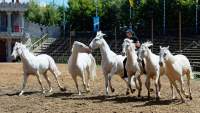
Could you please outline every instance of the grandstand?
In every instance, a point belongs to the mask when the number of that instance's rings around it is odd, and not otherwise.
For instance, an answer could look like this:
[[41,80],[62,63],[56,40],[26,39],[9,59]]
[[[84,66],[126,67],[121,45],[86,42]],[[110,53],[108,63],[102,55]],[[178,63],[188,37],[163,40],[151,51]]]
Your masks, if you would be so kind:
[[[198,36],[188,37],[183,37],[182,40],[182,51],[179,51],[179,41],[177,37],[163,36],[158,36],[160,37],[155,37],[153,41],[154,44],[153,49],[152,47],[154,53],[158,54],[159,52],[159,46],[170,46],[170,50],[175,54],[181,53],[187,56],[189,59],[191,63],[194,70],[200,69],[200,43],[198,40]],[[70,38],[59,38],[54,40],[52,39],[51,38],[44,42],[37,51],[35,51],[36,54],[40,54],[45,53],[50,55],[54,58],[57,63],[66,63],[71,53],[71,46],[75,40],[78,41],[82,42],[88,45],[93,38],[94,36],[94,34],[90,32],[78,32],[78,33]],[[105,39],[110,45],[111,49],[115,51],[118,54],[120,54],[122,49],[122,47],[121,45],[123,41],[123,39],[120,34],[116,35],[119,36],[115,39],[113,38],[114,36],[112,33],[108,32],[106,32],[107,36],[106,35]],[[100,63],[101,58],[99,50],[95,50],[93,53],[97,61],[97,63]],[[152,40],[149,38],[141,38],[142,42],[149,40]]]

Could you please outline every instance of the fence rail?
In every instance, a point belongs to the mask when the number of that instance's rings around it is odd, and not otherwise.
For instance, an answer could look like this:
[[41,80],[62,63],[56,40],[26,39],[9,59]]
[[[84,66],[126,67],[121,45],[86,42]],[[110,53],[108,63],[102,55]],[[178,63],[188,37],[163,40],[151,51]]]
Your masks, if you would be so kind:
[[32,50],[33,50],[39,46],[46,40],[48,39],[48,34],[44,34],[44,36],[42,36],[42,38],[35,42],[29,47],[31,51]]

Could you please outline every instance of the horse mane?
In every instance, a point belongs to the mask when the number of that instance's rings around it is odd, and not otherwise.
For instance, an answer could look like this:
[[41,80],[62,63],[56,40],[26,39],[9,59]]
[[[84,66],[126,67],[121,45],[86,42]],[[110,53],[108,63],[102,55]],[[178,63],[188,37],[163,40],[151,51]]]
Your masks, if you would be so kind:
[[153,46],[153,43],[150,41],[148,41],[144,43],[141,45],[145,45],[143,46],[149,47]]
[[172,64],[177,60],[173,57],[175,56],[168,50],[168,56],[169,54],[168,58],[169,56],[169,62],[173,63]]
[[30,51],[25,45],[21,43],[20,45],[21,49],[26,51],[30,54],[34,56],[36,56],[31,52]]
[[133,40],[126,38],[125,37],[124,42],[133,43]]

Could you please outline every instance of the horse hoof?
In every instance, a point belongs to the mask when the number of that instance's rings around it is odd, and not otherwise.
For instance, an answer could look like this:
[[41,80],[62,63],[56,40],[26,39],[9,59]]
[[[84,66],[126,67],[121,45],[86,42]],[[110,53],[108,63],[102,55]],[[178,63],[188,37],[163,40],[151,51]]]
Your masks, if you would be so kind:
[[18,96],[22,96],[24,92],[25,91],[21,91]]
[[156,101],[159,101],[161,99],[158,97],[156,97]]
[[192,100],[192,97],[190,95],[189,99]]
[[173,95],[172,100],[176,99],[176,96],[174,96]]
[[185,100],[183,98],[181,102],[184,103],[185,103]]
[[42,94],[45,94],[46,93],[45,89],[43,92],[42,90]]
[[153,92],[154,91],[151,87],[150,90],[150,92]]
[[147,100],[150,100],[150,96],[149,97],[148,95]]
[[88,89],[87,88],[86,93],[89,93],[91,91]]
[[133,89],[132,88],[131,93],[134,93],[136,90],[137,89]]
[[59,89],[62,91],[66,91],[68,90],[64,87]]
[[22,93],[21,93],[17,96],[22,96],[24,94]]
[[126,95],[129,95],[131,93],[127,92],[126,91]]
[[115,91],[114,87],[112,90],[111,88],[112,93],[115,92]]

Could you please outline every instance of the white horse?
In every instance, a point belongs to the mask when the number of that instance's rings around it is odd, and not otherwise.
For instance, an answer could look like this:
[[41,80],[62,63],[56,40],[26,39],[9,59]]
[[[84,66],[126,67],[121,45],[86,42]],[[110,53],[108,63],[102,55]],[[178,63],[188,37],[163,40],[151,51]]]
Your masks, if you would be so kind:
[[156,93],[156,99],[159,99],[160,97],[160,88],[161,90],[160,76],[164,74],[164,66],[160,67],[159,62],[159,56],[154,54],[155,53],[152,53],[150,49],[148,48],[154,44],[150,42],[146,42],[142,44],[138,52],[138,55],[139,61],[142,61],[143,58],[146,62],[145,63],[146,76],[147,74],[146,78],[145,85],[148,91],[148,98],[150,98],[150,78],[154,79],[155,83]]
[[[136,87],[138,90],[138,97],[140,97],[142,88],[142,83],[140,78],[141,77],[139,76],[143,74],[143,70],[140,65],[138,61],[137,62],[138,58],[137,54],[135,50],[136,49],[135,44],[134,42],[133,44],[133,40],[128,39],[124,39],[124,41],[122,45],[123,49],[122,47],[122,52],[124,55],[125,53],[127,57],[127,61],[126,62],[125,67],[127,71],[128,77],[128,81],[129,87],[132,93],[133,93],[133,91],[131,87],[132,76],[134,78],[134,82],[136,86]],[[139,83],[139,87],[137,84],[136,79],[137,79]]]
[[[181,94],[182,91],[182,93],[186,98],[190,98],[190,100],[192,99],[191,92],[190,83],[190,79],[193,79],[193,76],[191,66],[189,60],[183,55],[172,55],[170,51],[169,50],[169,46],[167,47],[160,47],[160,61],[159,59],[160,66],[164,66],[162,65],[165,64],[166,70],[166,74],[168,77],[170,81],[171,85],[172,93],[172,97],[175,98],[174,96],[173,87],[173,85],[176,89],[181,98],[182,102],[184,102],[184,100]],[[187,79],[187,82],[189,94],[186,94],[183,88],[184,79],[184,75],[186,75]],[[181,91],[181,93],[179,89],[176,83],[176,80],[180,83]]]
[[[94,39],[90,42],[89,46],[91,49],[95,49],[100,48],[101,56],[102,56],[101,63],[102,68],[105,79],[106,96],[107,94],[108,96],[108,86],[110,86],[111,91],[114,92],[114,88],[113,88],[111,83],[111,79],[114,74],[117,74],[121,76],[122,77],[123,77],[123,73],[124,69],[123,65],[123,61],[125,57],[121,55],[118,55],[111,50],[107,43],[104,39],[103,37],[105,34],[100,31],[99,31]],[[126,94],[128,94],[129,90],[127,82],[127,80],[125,78],[122,80],[126,81],[127,86],[127,90]]]
[[90,77],[94,78],[96,75],[96,63],[94,57],[90,54],[91,52],[90,48],[84,44],[80,42],[76,41],[73,43],[72,52],[72,53],[68,61],[68,68],[69,72],[71,75],[75,83],[76,87],[78,91],[78,94],[81,95],[81,93],[78,87],[77,78],[78,74],[82,79],[84,87],[87,92],[90,91],[89,86]]
[[19,95],[22,95],[24,93],[24,89],[29,75],[32,74],[36,75],[36,76],[41,87],[43,93],[45,93],[45,91],[43,87],[41,82],[41,78],[40,78],[42,74],[43,74],[49,86],[49,92],[53,91],[52,90],[51,83],[48,78],[47,73],[48,70],[50,70],[51,74],[52,72],[57,82],[59,87],[60,87],[60,90],[64,91],[65,89],[60,84],[57,78],[61,73],[58,69],[53,58],[45,54],[37,55],[39,56],[34,56],[26,47],[26,46],[20,43],[16,42],[11,56],[15,58],[15,60],[17,56],[21,56],[20,57],[23,63],[23,72],[24,70],[23,78],[22,87],[21,91]]

